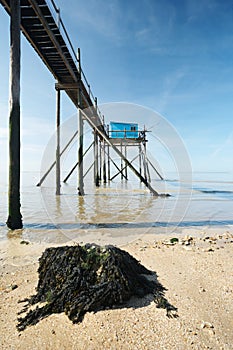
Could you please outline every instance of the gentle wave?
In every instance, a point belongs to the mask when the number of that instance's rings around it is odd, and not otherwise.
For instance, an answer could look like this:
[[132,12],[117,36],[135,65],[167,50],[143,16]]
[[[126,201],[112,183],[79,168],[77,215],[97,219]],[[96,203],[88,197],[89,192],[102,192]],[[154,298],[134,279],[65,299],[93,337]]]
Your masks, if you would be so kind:
[[216,190],[201,190],[199,191],[203,193],[216,194],[233,194],[233,191]]
[[[23,229],[30,229],[34,231],[39,230],[48,230],[48,231],[61,229],[62,230],[71,230],[78,229],[76,230],[99,229],[116,229],[125,228],[129,229],[140,228],[163,227],[202,227],[210,225],[212,226],[233,225],[233,220],[203,220],[201,221],[188,221],[174,222],[176,221],[168,222],[141,222],[109,223],[97,223],[75,224],[74,223],[68,224],[66,223],[62,224],[40,223],[42,224],[35,223],[25,224]],[[0,226],[6,226],[2,223],[0,223]]]
[[[113,235],[118,233],[126,236],[138,231],[143,232],[151,228],[161,228],[180,227],[226,226],[233,225],[232,215],[233,199],[232,183],[224,182],[224,177],[220,186],[220,178],[212,179],[201,178],[201,173],[196,182],[190,183],[179,182],[175,177],[171,176],[169,181],[154,181],[153,184],[156,189],[172,194],[170,198],[155,198],[137,181],[111,183],[97,189],[91,184],[85,184],[86,196],[78,197],[75,180],[72,184],[61,185],[62,196],[55,196],[55,188],[51,186],[35,187],[38,175],[26,174],[28,180],[23,179],[26,185],[22,186],[22,211],[24,227],[22,231],[22,236],[32,240],[38,237],[43,240],[60,231],[64,231],[66,235],[94,231],[96,235]],[[3,182],[0,186],[1,199],[0,214],[0,239],[6,238],[9,232],[5,224],[7,217],[7,184]]]

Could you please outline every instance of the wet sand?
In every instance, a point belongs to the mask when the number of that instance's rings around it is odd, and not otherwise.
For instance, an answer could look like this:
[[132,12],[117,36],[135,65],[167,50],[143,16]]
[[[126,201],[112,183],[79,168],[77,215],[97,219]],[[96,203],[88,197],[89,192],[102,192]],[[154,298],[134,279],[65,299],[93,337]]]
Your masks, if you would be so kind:
[[[186,229],[181,233],[168,236],[149,233],[121,248],[126,250],[148,268],[156,272],[160,283],[167,289],[165,296],[170,303],[178,309],[176,318],[167,318],[166,310],[157,308],[152,296],[150,295],[143,299],[133,299],[120,308],[104,310],[96,313],[87,313],[80,324],[72,324],[65,314],[54,314],[22,332],[16,331],[18,313],[23,307],[17,300],[26,298],[35,293],[37,282],[38,258],[49,244],[27,243],[16,237],[0,242],[0,257],[1,261],[0,276],[0,349],[39,349],[85,349],[89,350],[108,349],[138,350],[171,349],[222,349],[226,350],[233,349],[233,274],[232,270],[233,252],[233,229],[219,228],[211,228],[200,231],[193,229]],[[171,244],[170,238],[178,237],[178,242]]]

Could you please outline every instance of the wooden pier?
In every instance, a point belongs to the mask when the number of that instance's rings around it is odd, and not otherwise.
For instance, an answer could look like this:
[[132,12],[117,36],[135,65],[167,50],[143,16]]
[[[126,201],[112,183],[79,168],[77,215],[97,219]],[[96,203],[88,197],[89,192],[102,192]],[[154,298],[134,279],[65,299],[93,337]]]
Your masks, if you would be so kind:
[[[78,161],[74,167],[78,167],[78,191],[79,195],[84,195],[84,181],[83,160],[84,156],[83,143],[83,123],[86,121],[93,130],[94,138],[93,144],[94,150],[94,180],[96,185],[99,186],[102,175],[100,172],[103,168],[103,181],[106,182],[110,177],[110,147],[122,160],[122,166],[120,170],[121,176],[127,178],[127,172],[128,168],[132,170],[136,176],[140,179],[155,197],[159,195],[152,187],[148,178],[148,172],[143,173],[134,166],[132,161],[128,160],[125,146],[119,148],[116,143],[109,135],[104,123],[103,117],[97,104],[97,99],[93,94],[90,87],[81,65],[81,61],[80,48],[76,53],[73,47],[61,17],[60,12],[53,0],[19,0],[15,1],[5,0],[0,0],[0,3],[11,17],[11,38],[13,34],[12,27],[19,26],[14,34],[14,38],[18,38],[18,49],[12,51],[11,60],[19,63],[12,65],[12,79],[17,81],[17,99],[20,100],[20,43],[19,36],[21,31],[44,63],[56,81],[55,86],[57,101],[57,115],[56,119],[57,135],[57,143],[55,161],[41,179],[38,186],[42,184],[49,172],[56,166],[56,195],[60,194],[61,173],[60,168],[60,158],[72,141],[77,137],[78,139]],[[14,229],[22,227],[21,215],[19,210],[20,206],[20,191],[19,187],[20,171],[20,108],[16,117],[10,119],[10,132],[17,136],[10,145],[10,170],[9,193],[9,216],[7,224],[9,228]],[[62,90],[66,93],[79,112],[79,126],[66,146],[62,150],[60,143],[60,125],[61,113],[60,108]],[[14,220],[11,213],[13,203],[17,203],[17,216]],[[126,167],[123,172],[123,163]]]

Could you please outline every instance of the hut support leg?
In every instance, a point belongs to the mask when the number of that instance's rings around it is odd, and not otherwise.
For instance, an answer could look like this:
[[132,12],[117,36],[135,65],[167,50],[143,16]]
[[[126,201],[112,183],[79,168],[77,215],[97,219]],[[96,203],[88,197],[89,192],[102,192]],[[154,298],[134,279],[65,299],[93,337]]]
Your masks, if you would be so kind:
[[[121,180],[123,180],[123,160],[121,157]],[[122,155],[123,152],[123,147],[121,142],[120,151]]]
[[20,210],[20,137],[20,1],[16,0],[11,2],[10,42],[11,46],[10,57],[10,91],[11,95],[10,100],[9,135],[9,185],[8,200],[9,200],[7,225],[11,230],[23,228],[22,217]]
[[107,152],[108,166],[108,181],[110,181],[111,174],[110,169],[110,147],[111,146],[107,145]]
[[[127,164],[125,163],[126,164],[125,167],[125,177],[128,178],[128,173]],[[125,144],[125,158],[127,158],[127,147]]]
[[[121,169],[120,170],[117,166],[118,171],[119,169],[118,173],[117,173],[110,179],[112,180],[116,177],[121,173],[122,175],[125,179],[125,180],[129,180],[128,179],[124,174],[125,169],[127,168],[127,164]],[[132,164],[138,157],[138,155],[137,155],[131,160],[132,161],[128,163]],[[116,166],[115,162],[114,165]]]
[[142,174],[142,165],[141,150],[141,146],[139,146],[139,169],[140,177]]
[[165,180],[164,179],[162,176],[154,166],[151,161],[147,158],[148,162],[154,170],[161,180]]
[[146,151],[145,144],[142,146],[144,147],[143,152],[143,161],[144,173],[144,177],[147,182],[147,174],[146,159],[146,152],[145,154]]

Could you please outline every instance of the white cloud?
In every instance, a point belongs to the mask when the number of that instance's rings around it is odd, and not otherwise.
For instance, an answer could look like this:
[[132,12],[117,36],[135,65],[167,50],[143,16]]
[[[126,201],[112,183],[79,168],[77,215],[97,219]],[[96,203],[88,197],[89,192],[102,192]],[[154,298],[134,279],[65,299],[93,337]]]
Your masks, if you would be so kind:
[[106,1],[102,0],[97,1],[91,0],[87,2],[83,0],[77,8],[75,0],[75,5],[71,2],[69,7],[68,5],[66,9],[63,8],[63,11],[66,11],[66,15],[71,19],[74,25],[82,23],[82,24],[91,28],[96,32],[106,37],[113,38],[117,41],[120,37],[120,30],[121,26],[119,21],[121,12],[119,6],[119,2],[115,0]]
[[194,22],[200,18],[200,17],[204,17],[206,18],[210,12],[215,11],[218,6],[217,2],[215,0],[195,1],[191,0],[187,0],[185,3],[186,6],[185,6],[187,17],[187,22]]
[[162,85],[162,92],[160,96],[160,98],[158,102],[158,108],[161,112],[164,110],[171,99],[176,88],[180,81],[185,77],[187,70],[186,68],[181,68],[166,76]]
[[233,132],[232,130],[230,134],[226,136],[225,140],[222,144],[218,145],[210,156],[211,160],[214,160],[215,158],[222,157],[224,154],[224,157],[226,157],[230,156],[231,157],[231,161],[232,163],[232,159],[233,139]]

